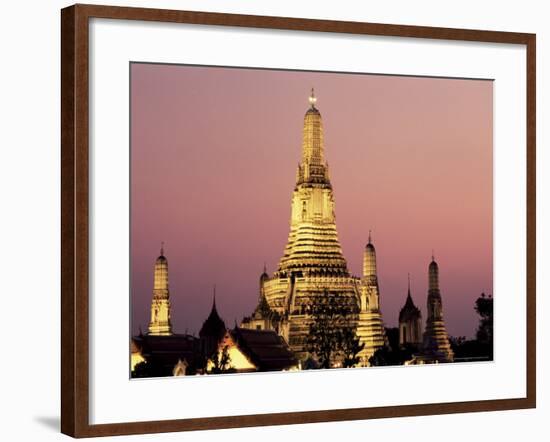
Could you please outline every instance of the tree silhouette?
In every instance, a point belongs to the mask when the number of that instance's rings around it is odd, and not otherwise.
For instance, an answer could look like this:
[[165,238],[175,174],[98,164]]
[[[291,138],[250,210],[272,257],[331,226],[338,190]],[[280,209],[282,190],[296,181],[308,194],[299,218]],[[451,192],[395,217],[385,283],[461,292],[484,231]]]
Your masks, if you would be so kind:
[[480,315],[480,321],[478,329],[476,333],[476,337],[479,342],[483,344],[492,344],[493,340],[493,299],[491,295],[487,297],[483,292],[480,297],[476,301],[474,309]]
[[214,352],[210,360],[213,364],[211,371],[214,374],[226,373],[234,371],[231,366],[231,359],[228,351],[229,349],[228,345],[226,345],[222,348],[221,355],[219,351]]
[[341,358],[345,367],[352,367],[360,361],[357,355],[363,348],[363,344],[359,344],[359,340],[356,335],[354,326],[351,322],[352,307],[347,304],[345,299],[325,291],[323,297],[307,308],[306,312],[311,316],[312,321],[309,327],[309,332],[306,342],[306,350],[315,355],[320,368],[330,368],[337,357]]
[[342,341],[340,346],[343,356],[343,367],[348,368],[353,367],[359,363],[360,359],[358,355],[363,349],[365,345],[364,343],[360,343],[360,341],[356,334],[355,329],[346,325],[341,332],[342,337]]
[[476,300],[474,305],[474,309],[480,316],[479,326],[476,332],[476,339],[467,340],[465,337],[450,338],[451,346],[455,355],[455,360],[460,359],[467,360],[472,358],[493,360],[493,298],[482,293]]
[[171,375],[171,372],[164,366],[154,359],[150,359],[147,361],[143,361],[135,365],[134,369],[131,374],[131,378],[141,378],[158,377],[162,377]]

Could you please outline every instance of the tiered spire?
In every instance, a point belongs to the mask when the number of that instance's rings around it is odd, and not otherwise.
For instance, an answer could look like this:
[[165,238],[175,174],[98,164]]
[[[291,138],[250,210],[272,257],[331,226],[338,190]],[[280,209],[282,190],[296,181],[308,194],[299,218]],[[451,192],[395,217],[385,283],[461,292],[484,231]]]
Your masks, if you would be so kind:
[[432,251],[432,261],[430,262],[429,269],[429,290],[434,292],[435,295],[435,293],[439,294],[439,269],[438,265],[435,260]]
[[369,229],[368,242],[364,249],[363,266],[363,277],[359,288],[360,294],[360,310],[356,332],[360,343],[364,344],[364,348],[358,355],[361,359],[361,365],[368,365],[368,361],[377,349],[385,345],[385,333],[380,310],[380,296],[377,273],[376,251],[372,241],[372,233]]
[[155,263],[154,270],[153,298],[151,308],[151,318],[149,326],[149,335],[171,335],[172,333],[170,314],[169,285],[168,274],[168,262],[164,254],[164,243],[161,244],[160,254]]
[[[328,296],[338,304],[354,311],[350,321],[356,325],[357,335],[363,348],[359,356],[362,366],[368,365],[370,356],[385,343],[384,329],[378,300],[379,296],[376,268],[376,256],[371,236],[365,251],[363,279],[350,275],[339,241],[336,226],[334,197],[325,156],[324,133],[322,117],[317,105],[318,100],[313,89],[308,98],[309,104],[304,117],[301,158],[297,171],[291,206],[290,229],[288,241],[278,267],[269,279],[260,279],[260,293],[266,296],[260,298],[260,307],[264,301],[273,312],[273,316],[262,314],[257,316],[258,308],[249,323],[268,327],[276,322],[276,329],[287,341],[292,350],[300,357],[308,357],[307,340],[312,320],[308,312],[310,308],[325,302]],[[262,318],[270,320],[259,323]]]
[[310,107],[307,111],[304,118],[302,145],[302,159],[301,163],[298,167],[298,177],[297,184],[306,183],[321,183],[326,185],[330,185],[330,181],[328,175],[328,168],[324,156],[324,139],[322,119],[319,111],[315,106],[317,99],[312,88],[309,99]]
[[432,260],[429,265],[429,287],[427,301],[427,312],[428,312],[424,337],[424,351],[442,362],[452,362],[454,356],[449,341],[444,322],[442,300],[439,285],[439,266],[435,260],[432,251]]
[[279,266],[279,275],[297,272],[331,273],[337,275],[349,275],[346,262],[343,256],[336,229],[334,210],[334,199],[324,156],[324,144],[322,118],[320,113],[316,106],[317,98],[312,90],[309,100],[310,105],[304,117],[302,152],[302,159],[297,172],[297,180],[292,199],[291,227],[285,252]]
[[378,287],[377,271],[376,256],[376,251],[374,246],[372,242],[372,233],[369,229],[368,242],[366,246],[365,246],[363,262],[363,279],[365,283],[370,286],[374,286]]

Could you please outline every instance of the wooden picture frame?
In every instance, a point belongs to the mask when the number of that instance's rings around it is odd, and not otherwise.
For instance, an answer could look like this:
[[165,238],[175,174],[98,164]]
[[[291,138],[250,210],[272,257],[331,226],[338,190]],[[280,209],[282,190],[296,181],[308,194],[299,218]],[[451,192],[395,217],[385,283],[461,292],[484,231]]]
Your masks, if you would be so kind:
[[[532,408],[536,405],[536,303],[535,282],[536,278],[535,183],[535,81],[536,39],[534,34],[351,22],[199,12],[88,5],[75,5],[61,10],[61,145],[61,211],[62,290],[61,311],[61,432],[74,437],[83,437],[292,424],[424,415]],[[527,264],[527,332],[526,384],[528,393],[524,398],[379,407],[200,418],[93,425],[89,425],[89,272],[89,143],[89,21],[91,17],[121,20],[133,20],[291,30],[448,40],[517,44],[526,46],[527,134]]]

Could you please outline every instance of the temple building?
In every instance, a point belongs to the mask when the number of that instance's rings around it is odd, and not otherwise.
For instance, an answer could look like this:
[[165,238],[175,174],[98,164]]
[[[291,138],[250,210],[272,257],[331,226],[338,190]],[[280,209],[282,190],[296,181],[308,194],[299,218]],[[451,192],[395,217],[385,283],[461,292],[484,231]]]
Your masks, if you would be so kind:
[[157,259],[154,268],[154,278],[153,297],[151,307],[151,316],[148,335],[161,336],[168,336],[172,334],[172,329],[170,317],[169,283],[168,280],[168,262],[164,254],[164,248],[162,244],[160,252],[160,255]]
[[268,326],[283,336],[293,352],[301,359],[307,358],[306,340],[312,318],[308,313],[310,306],[324,301],[327,293],[336,298],[341,306],[352,312],[352,320],[356,326],[358,335],[365,346],[361,354],[361,365],[367,365],[369,357],[380,347],[384,345],[384,331],[379,305],[379,290],[376,272],[376,255],[370,239],[365,250],[363,278],[351,275],[341,249],[335,222],[335,206],[333,190],[325,157],[322,117],[316,106],[316,98],[312,90],[309,100],[310,105],[304,117],[302,149],[302,156],[296,172],[296,181],[291,201],[290,231],[284,253],[273,276],[263,275],[260,281],[260,297],[258,306],[252,316],[243,321],[242,326],[248,328],[263,328]]
[[[147,332],[132,337],[130,344],[131,377],[182,376],[210,373],[247,372],[375,365],[387,356],[384,349],[371,359],[377,350],[389,346],[380,308],[380,290],[377,265],[377,256],[370,230],[363,252],[362,275],[351,275],[341,247],[336,226],[334,194],[325,153],[323,123],[312,89],[303,124],[301,155],[291,199],[289,235],[283,254],[274,272],[269,274],[265,265],[259,279],[257,304],[253,312],[232,329],[227,328],[217,309],[215,286],[210,313],[203,323],[198,336],[174,333],[172,327],[168,267],[163,244],[155,264],[150,319]],[[406,355],[405,365],[453,362],[454,356],[444,322],[442,300],[439,284],[439,268],[433,256],[429,266],[429,284],[425,329],[422,335],[422,314],[412,299],[410,278],[405,302],[399,313],[399,328],[388,329],[392,350]],[[337,349],[323,356],[327,335],[333,339],[330,345]]]
[[[283,371],[299,369],[299,363],[287,344],[283,337],[273,330],[268,330],[252,329],[235,327],[234,329],[227,331],[219,344],[218,351],[219,353],[218,360],[221,360],[224,350],[228,357],[228,366],[223,369],[227,372]],[[213,364],[210,360],[207,369],[212,372]]]
[[[181,367],[183,363],[186,367],[183,373],[187,372],[187,367],[192,366],[194,372],[201,363],[199,341],[196,337],[186,334],[174,334],[169,335],[161,335],[141,334],[133,337],[131,342],[132,350],[131,358],[132,358],[131,377],[149,377],[182,375]],[[138,370],[139,362],[143,362],[147,365],[142,368],[141,372]],[[138,355],[142,359],[138,360]]]
[[429,266],[429,287],[427,301],[427,317],[423,341],[423,348],[422,355],[424,360],[435,362],[453,362],[454,356],[446,330],[443,315],[442,299],[439,286],[439,267],[432,255],[432,260]]
[[423,341],[422,334],[422,320],[421,313],[414,303],[411,295],[410,282],[410,275],[408,281],[408,290],[405,304],[401,309],[399,313],[399,343],[401,347],[411,346],[420,349]]

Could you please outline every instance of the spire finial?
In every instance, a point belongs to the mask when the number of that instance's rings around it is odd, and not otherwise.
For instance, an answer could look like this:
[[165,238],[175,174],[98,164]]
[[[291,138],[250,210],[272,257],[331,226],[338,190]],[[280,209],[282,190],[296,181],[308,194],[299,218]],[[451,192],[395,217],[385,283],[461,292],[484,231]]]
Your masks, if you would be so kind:
[[311,93],[309,98],[309,102],[310,104],[312,109],[315,108],[315,103],[316,105],[317,98],[315,96],[314,89],[312,86]]
[[213,287],[213,304],[212,309],[215,310],[216,310],[216,284],[214,284]]
[[408,273],[408,291],[410,295],[410,273]]
[[432,255],[431,253],[432,262],[436,261],[435,260],[434,253],[434,249],[432,249]]
[[370,229],[369,228],[368,243],[369,244],[371,244],[372,239],[371,237],[371,233],[372,233]]
[[263,272],[266,273],[267,273],[267,270],[266,263],[264,260]]
[[164,241],[162,241],[161,244],[160,255],[163,256],[164,256]]

